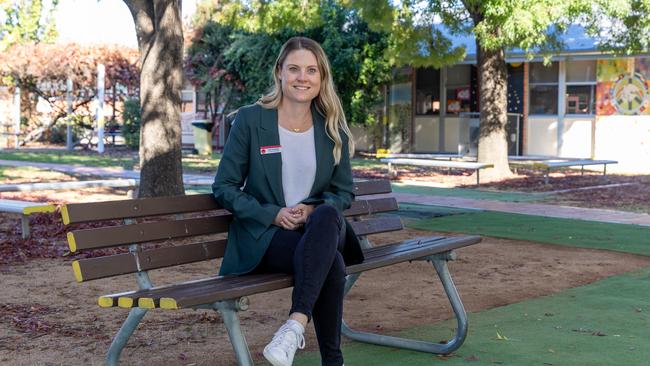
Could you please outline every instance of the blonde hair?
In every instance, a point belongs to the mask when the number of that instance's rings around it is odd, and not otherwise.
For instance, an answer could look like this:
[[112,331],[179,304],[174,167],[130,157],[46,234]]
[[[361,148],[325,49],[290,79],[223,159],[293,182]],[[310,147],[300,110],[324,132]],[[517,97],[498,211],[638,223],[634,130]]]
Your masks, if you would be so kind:
[[326,132],[328,136],[334,143],[333,155],[335,161],[335,165],[339,164],[343,142],[339,132],[339,128],[348,136],[348,148],[350,157],[354,154],[354,141],[345,116],[340,99],[335,91],[329,62],[325,53],[319,44],[314,40],[304,37],[293,37],[283,45],[274,65],[273,72],[273,84],[269,92],[265,95],[261,97],[258,103],[265,108],[276,108],[280,105],[282,98],[282,87],[279,74],[283,64],[289,54],[294,51],[303,49],[311,52],[316,58],[321,78],[321,84],[319,93],[314,100],[317,111],[325,116]]

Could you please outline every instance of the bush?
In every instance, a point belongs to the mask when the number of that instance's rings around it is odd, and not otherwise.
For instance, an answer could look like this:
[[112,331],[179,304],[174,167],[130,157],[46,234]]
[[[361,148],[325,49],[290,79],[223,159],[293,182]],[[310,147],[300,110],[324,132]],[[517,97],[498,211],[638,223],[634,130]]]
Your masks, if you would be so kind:
[[89,140],[92,136],[93,130],[92,128],[93,124],[93,120],[89,117],[84,115],[74,114],[59,121],[55,126],[50,129],[48,137],[48,142],[56,144],[66,144],[67,140],[67,120],[72,124],[72,138],[73,144],[81,143],[83,139]]
[[133,98],[125,101],[124,106],[124,110],[122,114],[122,134],[125,140],[126,145],[133,149],[139,149],[141,120],[140,107],[140,103],[139,99]]

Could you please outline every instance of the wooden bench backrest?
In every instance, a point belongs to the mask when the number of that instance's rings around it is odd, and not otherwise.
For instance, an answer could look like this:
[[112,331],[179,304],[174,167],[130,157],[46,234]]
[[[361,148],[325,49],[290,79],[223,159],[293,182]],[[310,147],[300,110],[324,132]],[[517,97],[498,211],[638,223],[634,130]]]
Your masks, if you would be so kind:
[[[70,251],[74,252],[121,246],[131,246],[130,252],[72,261],[75,277],[79,282],[161,268],[222,257],[225,251],[226,239],[210,239],[188,244],[144,249],[136,244],[153,243],[227,232],[232,217],[229,212],[219,207],[211,194],[185,196],[148,198],[105,202],[72,204],[62,205],[61,212],[65,224],[98,223],[103,226],[86,229],[71,230],[67,234]],[[372,214],[397,210],[398,206],[394,197],[365,199],[361,196],[387,193],[391,193],[390,181],[367,181],[355,183],[355,194],[357,198],[344,214],[355,219],[352,224],[356,233],[360,236],[403,229],[401,220],[396,216],[361,218]],[[180,214],[202,215],[201,217],[177,218]],[[114,220],[126,220],[127,224],[115,224]]]

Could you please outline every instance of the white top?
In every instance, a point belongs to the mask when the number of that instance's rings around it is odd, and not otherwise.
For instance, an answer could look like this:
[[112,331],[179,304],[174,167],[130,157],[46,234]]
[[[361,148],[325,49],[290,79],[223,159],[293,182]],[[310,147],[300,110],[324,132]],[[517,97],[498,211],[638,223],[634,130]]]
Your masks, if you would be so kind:
[[315,179],[316,167],[316,157],[314,135],[314,130],[313,126],[308,130],[304,132],[294,132],[286,129],[278,124],[281,149],[282,167],[282,182],[285,201],[287,207],[292,207],[309,197]]

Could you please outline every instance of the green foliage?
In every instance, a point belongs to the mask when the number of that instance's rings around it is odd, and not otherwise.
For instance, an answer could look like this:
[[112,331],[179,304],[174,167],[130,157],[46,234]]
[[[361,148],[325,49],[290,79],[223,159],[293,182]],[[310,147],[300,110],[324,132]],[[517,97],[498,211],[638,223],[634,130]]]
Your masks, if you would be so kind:
[[124,106],[124,110],[122,114],[122,134],[125,139],[126,145],[134,149],[138,149],[140,141],[141,114],[140,111],[140,100],[133,98],[125,101]]
[[53,15],[55,9],[58,4],[58,0],[45,1],[41,0],[0,0],[0,13],[3,15],[0,19],[4,19],[4,23],[0,23],[0,51],[4,51],[10,46],[15,44],[35,42],[53,42],[57,36],[55,22]]
[[[386,56],[386,51],[389,46],[388,34],[371,30],[355,9],[347,8],[332,1],[314,2],[292,1],[278,1],[286,6],[283,10],[269,2],[266,15],[248,15],[249,20],[241,19],[237,22],[228,21],[229,17],[223,14],[208,16],[209,20],[201,27],[193,44],[190,48],[186,62],[186,70],[204,91],[212,91],[212,95],[220,95],[221,102],[233,107],[254,102],[267,91],[272,82],[271,73],[276,58],[283,43],[291,37],[300,35],[309,37],[319,42],[328,55],[332,68],[334,81],[341,99],[349,121],[356,124],[371,124],[376,122],[375,108],[383,99],[381,87],[390,80],[390,63]],[[276,27],[275,19],[284,19],[288,16],[297,16],[302,5],[307,11],[299,17],[299,21],[286,23],[285,27]],[[235,6],[235,2],[221,4],[222,11],[226,13],[234,9],[241,14],[248,14],[244,5]],[[230,84],[231,95],[214,93],[223,83]],[[250,22],[271,23],[267,28],[245,26]],[[318,19],[311,15],[317,9]],[[210,12],[204,11],[204,16]]]
[[247,32],[258,33],[256,32],[274,33],[286,28],[301,31],[320,24],[320,16],[321,2],[317,1],[297,0],[277,0],[273,1],[261,0],[246,1],[242,0],[223,0],[219,1],[203,1],[197,8],[197,13],[194,20],[196,24],[200,25],[210,21],[224,25],[228,25]]
[[[66,122],[70,123],[72,127],[72,141],[79,141],[87,135],[91,135],[93,131],[93,121],[88,118],[88,116],[78,115],[73,115],[66,119]],[[56,144],[65,144],[67,140],[67,123],[61,123],[54,126],[49,132],[49,136],[48,138],[49,142]]]
[[586,13],[585,22],[591,35],[598,36],[601,40],[600,46],[602,50],[612,52],[623,55],[627,55],[650,52],[650,0],[598,0],[593,2]]
[[436,67],[453,63],[465,57],[463,50],[452,47],[448,37],[452,35],[474,35],[482,49],[490,51],[515,48],[522,49],[531,56],[535,53],[551,54],[560,51],[563,46],[560,37],[572,23],[586,26],[590,35],[599,38],[601,50],[627,54],[646,52],[650,51],[650,0],[522,0],[518,1],[502,0],[400,1],[382,0],[345,0],[346,4],[355,8],[374,29],[391,30],[391,45],[389,52],[392,63],[396,65],[429,66]]

